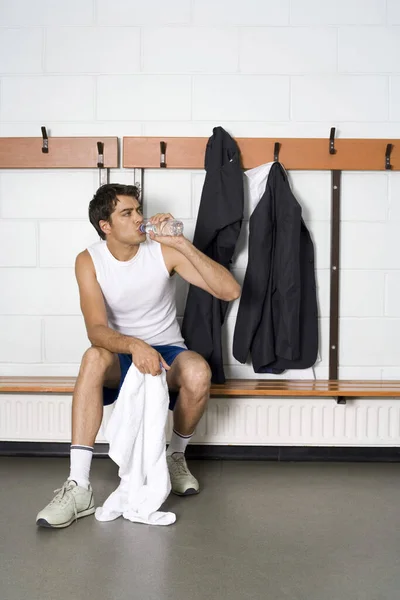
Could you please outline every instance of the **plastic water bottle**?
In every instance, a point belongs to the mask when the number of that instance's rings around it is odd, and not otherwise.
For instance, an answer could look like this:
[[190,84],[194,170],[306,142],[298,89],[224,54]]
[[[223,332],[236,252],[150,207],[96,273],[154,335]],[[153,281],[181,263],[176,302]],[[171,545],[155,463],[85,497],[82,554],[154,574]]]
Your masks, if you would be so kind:
[[182,235],[183,231],[183,222],[175,219],[170,219],[157,224],[152,224],[149,220],[145,220],[141,225],[139,229],[142,233],[146,233],[153,232],[157,236],[175,236]]

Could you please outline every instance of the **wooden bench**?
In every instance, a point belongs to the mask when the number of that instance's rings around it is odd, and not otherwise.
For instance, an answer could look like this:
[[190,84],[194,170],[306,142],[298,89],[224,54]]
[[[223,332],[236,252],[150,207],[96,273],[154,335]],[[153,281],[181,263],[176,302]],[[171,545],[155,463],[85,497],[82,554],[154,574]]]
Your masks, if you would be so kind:
[[[211,388],[211,397],[244,397],[248,396],[267,397],[271,396],[282,397],[331,397],[341,404],[345,404],[347,398],[364,397],[400,397],[400,381],[364,380],[271,380],[249,379],[229,379],[225,384],[219,385],[213,384]],[[0,377],[0,393],[33,394],[73,394],[76,377]]]

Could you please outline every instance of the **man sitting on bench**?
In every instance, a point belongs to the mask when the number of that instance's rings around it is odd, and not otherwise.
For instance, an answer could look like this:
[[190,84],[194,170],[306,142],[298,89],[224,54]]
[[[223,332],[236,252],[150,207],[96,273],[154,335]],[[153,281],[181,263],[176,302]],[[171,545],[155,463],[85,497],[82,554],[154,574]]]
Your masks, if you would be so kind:
[[[132,361],[141,373],[158,376],[163,368],[167,371],[167,382],[170,393],[170,409],[174,411],[174,428],[167,454],[167,459],[173,493],[184,496],[199,493],[199,484],[187,467],[184,455],[186,447],[205,409],[210,390],[210,369],[206,361],[198,354],[186,349],[176,317],[174,272],[178,273],[186,281],[203,289],[217,298],[228,301],[239,298],[241,288],[229,271],[200,252],[183,236],[147,236],[139,230],[143,220],[138,188],[130,185],[106,184],[99,188],[89,205],[89,218],[102,240],[92,245],[77,256],[75,267],[80,296],[80,302],[88,337],[92,345],[83,356],[73,396],[72,409],[72,435],[70,475],[54,498],[37,516],[37,525],[58,528],[67,527],[75,520],[93,513],[95,508],[89,476],[94,444],[103,417],[103,405],[114,402],[127,371]],[[158,214],[151,218],[154,224],[173,218],[170,214]]]

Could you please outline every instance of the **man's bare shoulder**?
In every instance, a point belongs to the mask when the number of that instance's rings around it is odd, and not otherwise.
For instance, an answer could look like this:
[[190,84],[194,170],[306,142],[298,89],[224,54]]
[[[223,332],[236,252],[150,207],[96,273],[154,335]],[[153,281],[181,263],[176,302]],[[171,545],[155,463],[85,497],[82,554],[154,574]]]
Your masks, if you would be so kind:
[[90,254],[87,249],[78,254],[75,261],[75,272],[82,272],[93,271],[94,267],[92,259]]

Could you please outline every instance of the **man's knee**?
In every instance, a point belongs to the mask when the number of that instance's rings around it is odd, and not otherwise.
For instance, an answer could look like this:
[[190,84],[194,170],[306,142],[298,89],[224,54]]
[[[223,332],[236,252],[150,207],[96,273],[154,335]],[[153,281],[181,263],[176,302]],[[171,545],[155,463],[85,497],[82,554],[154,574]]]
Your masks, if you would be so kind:
[[86,351],[83,356],[81,363],[81,371],[85,372],[89,372],[103,377],[113,364],[114,360],[114,354],[111,352],[103,348],[93,346]]
[[207,362],[202,357],[198,355],[187,361],[182,370],[181,377],[182,386],[191,390],[194,394],[199,393],[204,394],[208,392],[211,384],[211,370]]

